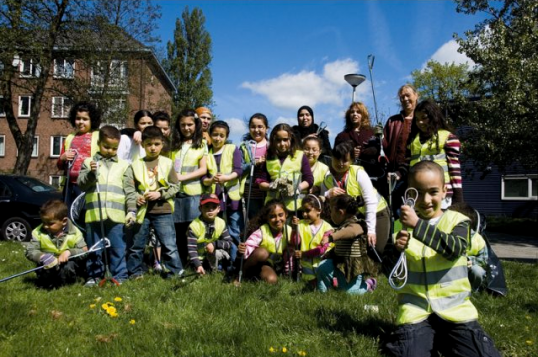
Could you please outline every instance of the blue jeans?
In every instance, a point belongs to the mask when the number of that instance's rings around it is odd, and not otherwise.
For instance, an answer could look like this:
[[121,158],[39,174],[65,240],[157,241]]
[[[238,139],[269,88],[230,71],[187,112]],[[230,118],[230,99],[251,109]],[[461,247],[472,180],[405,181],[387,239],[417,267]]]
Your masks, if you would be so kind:
[[[113,277],[120,282],[127,279],[128,275],[126,261],[126,243],[123,230],[124,224],[122,224],[106,220],[104,223],[104,236],[110,240],[110,247],[105,250],[100,250],[94,253],[90,253],[86,262],[88,278],[100,278],[104,276],[105,268],[103,258],[103,254],[107,254],[109,269]],[[101,222],[92,222],[87,224],[86,229],[86,242],[89,248],[98,242],[102,237]]]
[[327,292],[328,289],[333,286],[333,278],[337,279],[338,286],[337,289],[346,291],[348,294],[361,295],[367,293],[367,285],[362,275],[359,275],[349,282],[347,282],[343,273],[334,266],[332,259],[326,259],[320,263],[316,271],[316,274],[318,282],[318,290],[321,292]]
[[176,241],[176,231],[175,233],[173,218],[171,214],[146,214],[142,224],[140,225],[136,224],[134,228],[133,244],[129,250],[129,255],[127,261],[127,266],[130,276],[137,276],[142,275],[144,271],[143,264],[144,251],[149,239],[149,235],[150,224],[154,228],[157,239],[161,244],[161,263],[165,269],[169,269],[174,275],[180,275],[183,271],[183,266],[179,256]]

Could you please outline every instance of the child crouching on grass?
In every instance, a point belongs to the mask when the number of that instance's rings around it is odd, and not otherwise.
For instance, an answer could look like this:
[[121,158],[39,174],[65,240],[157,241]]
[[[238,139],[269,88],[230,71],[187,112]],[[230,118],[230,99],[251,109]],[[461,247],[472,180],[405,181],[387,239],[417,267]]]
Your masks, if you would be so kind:
[[244,254],[243,272],[246,278],[260,279],[270,284],[276,284],[278,280],[277,275],[284,270],[285,262],[283,257],[288,245],[288,241],[292,234],[292,230],[290,226],[285,223],[288,215],[285,204],[278,200],[270,200],[262,209],[258,215],[251,221],[251,227],[260,227],[252,233],[245,242],[240,243],[238,247],[238,257]]
[[207,194],[201,196],[199,209],[202,214],[190,224],[187,234],[188,251],[190,260],[198,274],[205,275],[206,270],[210,272],[216,270],[230,266],[230,251],[232,243],[232,239],[229,233],[225,221],[221,218],[217,216],[220,211],[220,201],[216,194]]
[[375,263],[367,254],[368,239],[366,233],[365,222],[356,218],[356,213],[360,205],[357,199],[343,193],[330,199],[331,220],[339,227],[327,237],[322,240],[322,244],[327,242],[334,243],[334,248],[330,251],[325,260],[320,263],[317,270],[318,288],[320,292],[326,292],[331,287],[345,291],[349,294],[361,295],[369,291],[373,291],[377,286],[376,278],[367,278],[368,275],[377,275],[377,269]]
[[83,258],[70,259],[70,257],[87,251],[87,246],[80,230],[69,220],[67,205],[63,202],[59,200],[52,200],[45,203],[40,209],[40,215],[42,223],[32,231],[32,239],[26,249],[26,257],[30,260],[45,268],[37,271],[37,286],[49,289],[75,283],[78,276],[83,276],[84,269]]

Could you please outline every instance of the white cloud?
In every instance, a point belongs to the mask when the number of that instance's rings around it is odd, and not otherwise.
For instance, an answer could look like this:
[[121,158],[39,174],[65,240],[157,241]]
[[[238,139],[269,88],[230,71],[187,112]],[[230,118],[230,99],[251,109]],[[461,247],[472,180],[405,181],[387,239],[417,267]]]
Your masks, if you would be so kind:
[[[474,67],[474,62],[464,54],[458,52],[459,46],[455,40],[451,40],[444,44],[433,54],[429,60],[434,60],[442,64],[446,63],[451,64],[453,63],[457,65],[467,63],[470,67]],[[427,60],[423,65],[422,68],[423,70],[426,66]]]
[[223,120],[229,125],[230,129],[230,133],[229,137],[232,138],[241,138],[244,134],[248,132],[248,128],[247,124],[244,120],[236,118],[228,118]]
[[286,117],[280,116],[274,121],[274,125],[272,126],[275,126],[279,124],[285,123],[291,126],[297,125],[297,118],[295,117]]
[[274,106],[278,108],[287,110],[291,109],[295,110],[302,105],[309,105],[314,107],[319,104],[342,105],[343,101],[343,88],[350,89],[348,84],[343,79],[344,75],[348,73],[357,73],[358,69],[358,63],[351,59],[343,59],[324,64],[323,73],[317,73],[314,71],[301,71],[297,73],[285,73],[275,78],[267,79],[254,82],[242,82],[241,87],[249,89],[254,93],[266,97],[269,102]]

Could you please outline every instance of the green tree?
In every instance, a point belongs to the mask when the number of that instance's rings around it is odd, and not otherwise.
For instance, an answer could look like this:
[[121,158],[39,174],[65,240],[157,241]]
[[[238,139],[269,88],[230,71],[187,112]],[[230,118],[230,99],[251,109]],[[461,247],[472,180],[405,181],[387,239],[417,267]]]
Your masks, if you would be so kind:
[[467,154],[475,159],[479,158],[479,162],[483,167],[491,163],[499,165],[501,169],[515,162],[529,169],[538,169],[538,156],[535,143],[538,132],[536,122],[538,115],[538,3],[534,0],[507,0],[503,2],[483,0],[458,0],[457,11],[465,14],[486,13],[488,18],[476,25],[474,30],[467,31],[464,37],[454,35],[463,52],[477,64],[470,74],[471,81],[475,82],[478,88],[479,100],[462,109],[461,116],[474,130],[464,144]]
[[175,116],[180,111],[187,108],[195,108],[201,106],[211,106],[213,93],[211,88],[212,82],[212,75],[209,66],[212,58],[211,51],[211,39],[210,34],[204,29],[205,17],[200,9],[194,8],[191,13],[186,6],[181,18],[176,20],[176,27],[174,33],[174,40],[167,43],[167,57],[163,62],[163,67],[166,69],[178,91],[173,106],[173,115]]

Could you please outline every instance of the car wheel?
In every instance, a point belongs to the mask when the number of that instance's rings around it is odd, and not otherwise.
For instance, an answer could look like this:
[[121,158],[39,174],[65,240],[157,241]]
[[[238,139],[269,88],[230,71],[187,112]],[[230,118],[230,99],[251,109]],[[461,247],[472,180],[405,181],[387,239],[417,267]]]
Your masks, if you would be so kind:
[[29,223],[25,219],[18,217],[14,217],[6,220],[2,227],[2,234],[5,239],[11,241],[16,241],[21,242],[30,240],[31,236],[31,227]]

